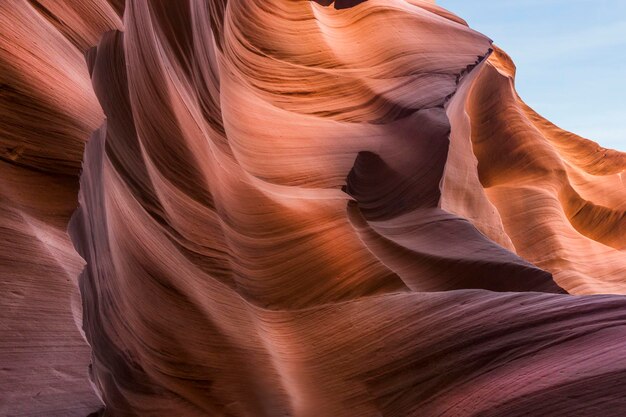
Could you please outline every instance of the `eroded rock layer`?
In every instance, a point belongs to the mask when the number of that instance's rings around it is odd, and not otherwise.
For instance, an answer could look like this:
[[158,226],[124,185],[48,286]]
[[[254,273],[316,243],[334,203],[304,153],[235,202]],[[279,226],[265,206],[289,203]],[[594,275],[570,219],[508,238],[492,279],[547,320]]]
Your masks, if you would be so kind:
[[0,3],[1,135],[0,188],[1,304],[0,413],[8,415],[215,416],[622,416],[626,409],[626,283],[624,154],[558,129],[525,105],[514,91],[514,63],[489,40],[431,0],[312,1],[256,0],[110,1],[33,1]]

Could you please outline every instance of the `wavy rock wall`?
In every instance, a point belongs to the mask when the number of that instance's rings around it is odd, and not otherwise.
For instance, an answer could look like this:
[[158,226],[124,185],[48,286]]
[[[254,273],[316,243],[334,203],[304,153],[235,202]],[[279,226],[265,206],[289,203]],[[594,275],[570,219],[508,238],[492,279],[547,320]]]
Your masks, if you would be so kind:
[[33,2],[17,1],[0,5],[1,133],[0,271],[2,340],[0,412],[8,415],[215,416],[622,416],[626,410],[626,322],[624,228],[626,155],[563,131],[536,114],[514,92],[514,64],[490,39],[468,28],[464,21],[427,0],[325,1],[246,0]]

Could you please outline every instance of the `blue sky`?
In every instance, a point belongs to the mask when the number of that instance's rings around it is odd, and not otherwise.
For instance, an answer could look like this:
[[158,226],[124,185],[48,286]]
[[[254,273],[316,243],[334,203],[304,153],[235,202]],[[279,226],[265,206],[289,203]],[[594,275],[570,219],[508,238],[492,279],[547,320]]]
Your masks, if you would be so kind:
[[520,95],[531,107],[560,127],[596,141],[603,146],[626,151],[626,0],[438,0],[437,3],[465,19],[472,27],[490,37],[514,59],[517,67],[516,87]]

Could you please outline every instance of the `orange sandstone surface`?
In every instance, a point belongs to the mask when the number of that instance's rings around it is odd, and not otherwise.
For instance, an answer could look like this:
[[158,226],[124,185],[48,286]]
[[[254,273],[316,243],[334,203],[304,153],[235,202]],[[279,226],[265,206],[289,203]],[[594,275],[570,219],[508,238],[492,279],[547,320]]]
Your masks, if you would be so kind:
[[453,14],[426,0],[311,1],[305,0],[8,0],[0,2],[0,416],[196,416],[305,417],[626,416],[626,155],[557,128],[528,107],[514,90],[515,65],[505,52]]

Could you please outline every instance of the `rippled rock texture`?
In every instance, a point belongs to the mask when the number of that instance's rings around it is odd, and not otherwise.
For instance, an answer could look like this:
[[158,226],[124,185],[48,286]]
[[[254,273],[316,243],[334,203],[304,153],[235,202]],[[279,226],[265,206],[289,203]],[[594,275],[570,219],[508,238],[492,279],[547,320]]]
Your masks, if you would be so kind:
[[34,1],[0,1],[0,415],[25,416],[299,416],[491,416],[626,416],[626,297],[626,185],[626,155],[559,129],[527,107],[515,93],[513,61],[487,38],[429,0],[320,1],[292,0],[220,0]]

